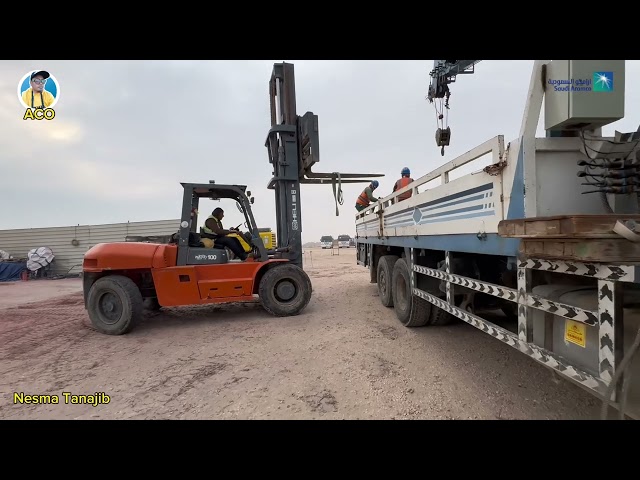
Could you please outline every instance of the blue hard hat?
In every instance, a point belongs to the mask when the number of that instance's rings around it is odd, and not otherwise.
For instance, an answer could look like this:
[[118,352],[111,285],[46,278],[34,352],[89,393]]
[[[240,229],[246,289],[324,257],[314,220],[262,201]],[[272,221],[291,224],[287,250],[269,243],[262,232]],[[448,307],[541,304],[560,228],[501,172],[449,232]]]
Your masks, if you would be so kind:
[[401,175],[410,175],[410,169],[408,167],[404,167],[401,172]]
[[379,186],[379,182],[377,180],[373,180],[375,181],[371,181],[373,182],[371,183],[374,188],[377,188]]

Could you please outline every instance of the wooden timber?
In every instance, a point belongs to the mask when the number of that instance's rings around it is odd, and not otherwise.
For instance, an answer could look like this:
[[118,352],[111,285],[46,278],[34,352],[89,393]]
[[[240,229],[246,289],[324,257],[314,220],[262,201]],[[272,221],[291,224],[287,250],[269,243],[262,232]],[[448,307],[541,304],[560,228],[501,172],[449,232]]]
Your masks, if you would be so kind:
[[520,245],[519,251],[522,256],[529,257],[547,259],[569,260],[585,262],[604,263],[631,263],[640,262],[640,244],[623,239],[546,239],[537,240],[523,239]]
[[640,223],[640,215],[612,215],[581,215],[542,217],[501,221],[498,226],[498,234],[503,237],[518,238],[533,238],[537,239],[546,238],[564,238],[568,239],[583,238],[619,239],[621,237],[612,230],[618,220],[626,221],[633,220]]
[[615,225],[618,220],[625,221],[633,220],[640,223],[640,215],[572,215],[510,220],[501,221],[498,226],[498,234],[503,237],[522,238],[519,250],[521,256],[527,257],[600,263],[631,263],[640,262],[640,243],[631,242],[613,231]]

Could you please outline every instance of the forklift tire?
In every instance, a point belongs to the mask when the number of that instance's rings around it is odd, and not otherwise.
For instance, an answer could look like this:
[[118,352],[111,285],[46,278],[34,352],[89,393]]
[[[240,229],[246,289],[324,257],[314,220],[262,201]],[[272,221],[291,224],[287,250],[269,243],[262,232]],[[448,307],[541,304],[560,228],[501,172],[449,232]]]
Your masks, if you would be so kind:
[[392,277],[394,265],[399,258],[399,257],[392,255],[385,255],[379,258],[377,269],[377,282],[379,298],[382,304],[387,307],[393,307],[394,305],[392,290]]
[[393,288],[393,298],[396,316],[403,326],[408,327],[420,327],[430,324],[433,305],[429,302],[413,294],[411,287],[411,273],[404,258],[396,260],[393,270],[392,280]]
[[162,307],[159,303],[157,297],[148,297],[143,300],[143,305],[145,309],[152,311],[156,311],[161,309]]
[[306,307],[310,300],[312,291],[312,287],[310,279],[304,270],[296,265],[285,263],[271,268],[265,273],[260,282],[259,289],[259,298],[264,309],[273,316],[281,317],[286,316],[293,316],[298,314]]
[[87,308],[89,316],[93,325],[99,332],[110,335],[121,335],[129,332],[143,313],[143,298],[137,285],[128,277],[117,275],[110,275],[98,279],[92,286],[88,294],[87,303]]

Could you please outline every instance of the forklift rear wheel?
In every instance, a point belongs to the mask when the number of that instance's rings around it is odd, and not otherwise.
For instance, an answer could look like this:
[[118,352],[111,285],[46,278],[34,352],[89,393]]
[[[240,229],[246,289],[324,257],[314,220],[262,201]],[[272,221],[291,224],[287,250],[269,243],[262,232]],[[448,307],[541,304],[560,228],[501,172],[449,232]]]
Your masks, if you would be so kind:
[[292,264],[281,264],[270,269],[265,273],[260,282],[259,289],[259,295],[263,308],[269,313],[275,316],[291,316],[299,314],[307,305],[310,301],[312,290],[311,282],[305,271],[301,268]]
[[92,286],[87,297],[87,310],[92,323],[96,329],[102,333],[110,335],[121,335],[129,332],[143,312],[143,298],[137,285],[128,277],[117,275],[101,277]]

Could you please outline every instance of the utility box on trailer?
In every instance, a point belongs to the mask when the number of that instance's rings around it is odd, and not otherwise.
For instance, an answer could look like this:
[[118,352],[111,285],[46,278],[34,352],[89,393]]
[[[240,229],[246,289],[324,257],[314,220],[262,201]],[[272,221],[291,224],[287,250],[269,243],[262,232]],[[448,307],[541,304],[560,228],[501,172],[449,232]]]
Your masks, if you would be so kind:
[[593,130],[624,118],[625,60],[554,60],[547,65],[545,83],[545,130],[551,130]]

